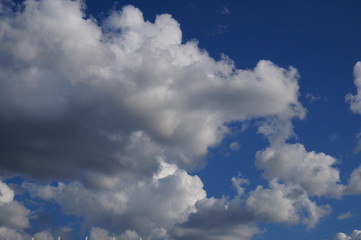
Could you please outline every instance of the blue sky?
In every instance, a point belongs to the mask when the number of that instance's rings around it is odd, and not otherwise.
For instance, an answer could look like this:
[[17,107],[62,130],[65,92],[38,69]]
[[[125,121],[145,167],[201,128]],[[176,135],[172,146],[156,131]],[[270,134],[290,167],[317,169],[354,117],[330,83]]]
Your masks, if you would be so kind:
[[361,190],[361,62],[360,1],[183,1],[111,1],[27,0],[23,1],[1,0],[0,5],[0,132],[0,238],[52,240],[60,236],[64,239],[79,239],[89,236],[91,240],[115,237],[120,240],[144,239],[149,240],[251,240],[293,239],[300,240],[361,240],[361,210],[359,206]]

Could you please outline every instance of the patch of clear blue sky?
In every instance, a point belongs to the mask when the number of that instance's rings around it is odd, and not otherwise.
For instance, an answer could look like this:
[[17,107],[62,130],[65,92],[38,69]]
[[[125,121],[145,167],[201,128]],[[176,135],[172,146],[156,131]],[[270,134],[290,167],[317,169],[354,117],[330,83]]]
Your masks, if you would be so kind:
[[[361,0],[321,0],[317,1],[307,0],[230,0],[224,1],[216,0],[159,0],[155,1],[143,0],[121,0],[116,2],[112,0],[86,0],[87,13],[101,22],[104,17],[108,16],[110,9],[119,9],[125,5],[132,4],[142,11],[146,20],[154,21],[156,14],[169,13],[180,23],[184,41],[195,39],[199,41],[199,46],[204,49],[217,60],[223,52],[234,60],[238,68],[253,68],[260,59],[266,59],[286,68],[291,65],[298,69],[301,77],[299,81],[301,95],[300,100],[308,110],[307,118],[302,121],[296,120],[294,123],[298,141],[304,144],[308,150],[322,151],[339,159],[342,180],[346,181],[351,171],[361,163],[361,154],[351,154],[356,144],[355,134],[361,129],[361,117],[351,113],[348,105],[344,100],[345,95],[356,91],[353,81],[353,65],[361,59]],[[200,175],[210,196],[234,195],[230,179],[240,173],[251,181],[250,190],[258,184],[264,184],[260,173],[256,170],[253,162],[255,152],[267,146],[266,140],[256,133],[255,122],[251,122],[250,127],[244,131],[228,136],[219,147],[211,149],[208,158],[208,165],[202,170],[193,174]],[[320,199],[322,203],[329,203],[333,209],[332,215],[324,218],[315,229],[306,231],[304,226],[291,227],[275,224],[263,226],[269,230],[259,239],[281,239],[316,240],[331,239],[337,231],[349,232],[356,228],[361,228],[360,221],[361,211],[358,197],[349,196],[341,200]],[[336,219],[339,213],[353,211],[354,217],[341,221]],[[238,151],[230,151],[227,145],[236,140],[241,144]],[[320,98],[312,102],[308,96],[308,93]],[[54,207],[54,212],[49,214],[60,214]],[[229,9],[229,14],[225,14],[224,8]],[[64,221],[69,219],[65,216],[61,216]]]

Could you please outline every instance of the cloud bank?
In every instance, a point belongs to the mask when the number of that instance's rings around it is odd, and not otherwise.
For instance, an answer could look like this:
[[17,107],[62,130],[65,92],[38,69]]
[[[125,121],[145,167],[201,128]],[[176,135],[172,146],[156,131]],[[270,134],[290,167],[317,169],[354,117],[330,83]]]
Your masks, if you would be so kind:
[[[261,231],[257,226],[258,222],[301,224],[312,227],[331,210],[328,205],[318,205],[312,197],[324,196],[339,197],[343,195],[360,193],[358,169],[351,175],[349,186],[340,184],[339,172],[334,166],[336,159],[323,153],[308,152],[302,144],[289,144],[285,141],[294,134],[291,119],[304,117],[306,111],[299,101],[298,71],[292,67],[286,69],[265,60],[258,61],[254,69],[237,69],[232,61],[226,57],[216,60],[198,47],[196,41],[183,42],[179,23],[168,14],[157,15],[154,23],[145,20],[141,11],[133,6],[126,6],[120,11],[113,11],[101,24],[84,14],[84,4],[80,1],[58,0],[25,0],[21,6],[0,2],[0,139],[0,176],[4,178],[20,175],[26,179],[20,187],[34,201],[49,201],[57,204],[63,212],[83,219],[82,227],[90,230],[90,239],[96,239],[114,236],[123,240],[140,239],[221,239],[226,240],[249,239]],[[232,179],[238,194],[234,197],[213,198],[207,196],[201,179],[187,172],[204,166],[204,159],[210,147],[217,146],[230,130],[226,123],[243,121],[261,118],[260,133],[268,137],[271,146],[257,153],[256,164],[268,181],[268,186],[259,186],[248,192],[243,185],[249,181],[239,178]],[[14,200],[14,192],[6,184],[0,182],[0,216],[11,215],[11,219],[1,224],[0,236],[15,238],[28,237],[25,229],[30,227],[29,218],[31,211]],[[38,239],[53,239],[53,229],[45,229],[35,235]],[[355,105],[357,96],[349,99]],[[232,149],[238,149],[240,145],[233,145]],[[56,180],[56,184],[48,184],[52,180]]]
[[253,70],[240,70],[227,58],[217,61],[212,58],[194,42],[182,43],[182,34],[178,23],[168,14],[159,15],[153,24],[144,20],[141,11],[131,6],[126,6],[121,11],[113,12],[100,27],[95,21],[84,16],[81,3],[77,1],[39,1],[29,0],[24,2],[24,10],[2,14],[0,37],[1,41],[0,122],[3,142],[1,156],[3,169],[37,178],[50,179],[55,176],[64,179],[87,179],[92,173],[109,176],[120,175],[128,178],[152,175],[157,170],[158,156],[163,156],[185,168],[192,169],[202,164],[201,160],[208,148],[219,143],[228,130],[224,123],[274,115],[282,115],[290,117],[303,117],[304,110],[298,100],[298,72],[293,68],[283,69],[268,61],[260,61]]

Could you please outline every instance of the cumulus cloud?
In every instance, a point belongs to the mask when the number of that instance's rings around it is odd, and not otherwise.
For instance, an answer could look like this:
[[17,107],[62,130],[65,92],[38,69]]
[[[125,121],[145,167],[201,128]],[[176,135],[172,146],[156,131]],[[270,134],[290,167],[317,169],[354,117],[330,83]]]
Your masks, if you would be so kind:
[[330,207],[326,205],[322,206],[317,206],[317,204],[309,199],[309,197],[303,189],[297,186],[285,184],[280,184],[273,180],[270,184],[270,188],[266,188],[259,186],[253,191],[251,192],[249,197],[246,201],[246,205],[248,209],[251,209],[258,219],[262,219],[269,222],[275,222],[293,224],[299,223],[307,225],[309,227],[313,227],[318,221],[322,217],[326,215],[330,212]]
[[345,186],[340,183],[340,174],[338,169],[334,167],[337,161],[336,159],[323,153],[308,152],[302,144],[284,144],[277,147],[271,147],[257,153],[256,160],[256,166],[260,169],[264,169],[264,176],[268,179],[281,179],[289,183],[295,184],[299,184],[306,192],[312,196],[329,196],[340,197],[343,193]]
[[349,182],[347,186],[346,191],[349,194],[361,194],[361,166],[357,168],[351,173],[350,179],[349,177]]
[[14,198],[14,193],[8,186],[8,185],[2,182],[0,182],[0,205],[2,205],[6,203],[12,202]]
[[333,239],[336,240],[357,240],[361,239],[361,230],[353,230],[351,234],[352,235],[348,235],[346,234],[341,232],[336,234],[335,238]]
[[52,234],[48,231],[45,231],[39,232],[33,235],[27,234],[25,231],[21,230],[16,230],[9,228],[1,226],[0,229],[0,237],[3,239],[19,240],[30,239],[35,238],[33,239],[40,240],[53,240],[55,239]]
[[142,236],[148,236],[154,234],[164,228],[168,229],[178,222],[184,221],[189,214],[195,211],[195,205],[197,201],[205,198],[206,194],[203,188],[203,184],[198,176],[190,176],[183,170],[179,169],[174,165],[162,163],[161,171],[145,182],[138,181],[131,185],[117,189],[105,190],[88,189],[78,182],[73,182],[69,184],[59,183],[58,186],[41,186],[36,184],[26,183],[22,187],[26,189],[35,197],[50,201],[54,201],[61,206],[65,213],[72,214],[84,218],[84,226],[99,226],[108,229],[113,229],[114,232],[123,233],[128,230],[135,231]]
[[123,233],[124,234],[119,235],[115,235],[110,233],[105,229],[97,227],[93,227],[90,232],[90,240],[109,239],[128,240],[137,240],[141,239],[139,235],[134,231],[128,230]]
[[[159,171],[149,181],[143,182],[138,181],[126,188],[107,190],[89,189],[78,183],[65,184],[61,183],[57,186],[43,186],[27,183],[23,184],[23,188],[27,189],[33,196],[58,203],[66,214],[74,214],[84,219],[82,227],[100,226],[92,230],[93,236],[118,236],[122,239],[132,239],[139,236],[145,239],[157,239],[161,238],[178,239],[249,239],[262,231],[256,226],[259,221],[266,222],[293,224],[303,224],[309,227],[313,227],[321,217],[329,213],[329,206],[319,206],[308,198],[307,193],[300,187],[272,182],[270,188],[259,186],[253,191],[247,193],[243,185],[248,184],[248,180],[235,176],[232,181],[238,193],[232,200],[225,197],[219,199],[213,198],[207,198],[201,180],[196,176],[190,176],[183,170],[179,169],[174,165],[162,163]],[[109,229],[116,234],[109,234]]]
[[[141,11],[133,6],[126,6],[120,11],[113,11],[101,26],[94,20],[85,17],[81,1],[59,0],[25,0],[20,11],[14,11],[1,3],[0,29],[0,127],[2,144],[0,148],[0,167],[10,174],[23,174],[37,180],[59,179],[58,186],[25,182],[22,186],[33,197],[57,203],[66,214],[73,214],[84,219],[84,226],[98,226],[91,229],[91,239],[115,236],[125,240],[138,239],[222,239],[228,240],[249,239],[261,231],[257,227],[257,221],[314,226],[320,218],[329,212],[328,206],[320,206],[310,200],[310,196],[340,196],[344,186],[339,183],[339,172],[334,166],[336,159],[323,153],[307,152],[302,144],[287,144],[286,140],[294,134],[291,118],[304,118],[305,110],[299,102],[298,71],[292,67],[285,69],[263,59],[252,69],[237,69],[232,61],[226,57],[216,60],[212,58],[193,41],[183,42],[179,23],[168,14],[157,15],[154,23],[145,20]],[[256,167],[264,170],[264,175],[269,181],[269,187],[259,186],[248,194],[243,186],[248,181],[239,177],[231,179],[238,193],[234,199],[222,198],[208,198],[199,177],[190,175],[187,170],[202,166],[204,157],[210,147],[217,145],[230,130],[225,123],[263,118],[258,131],[269,138],[271,146],[257,153]],[[6,185],[0,183],[0,204],[13,204],[15,216],[27,216],[29,211],[13,200],[13,194]],[[18,234],[13,228],[23,229],[29,224],[25,221],[13,220],[6,230]],[[350,177],[349,192],[358,192],[357,177]],[[39,233],[39,238],[52,239],[50,231]],[[229,147],[235,151],[240,147],[235,141]],[[264,203],[272,203],[274,207],[270,208]]]
[[[30,228],[30,223],[31,211],[23,206],[22,204],[14,199],[15,194],[13,190],[4,182],[0,181],[0,238],[3,239],[21,240],[25,239],[29,239],[32,237],[30,234],[26,233],[26,229]],[[53,240],[49,232],[43,231],[45,232],[39,232],[34,235],[37,239],[42,240]]]
[[[273,181],[268,189],[259,185],[255,190],[245,194],[244,189],[238,189],[238,194],[235,198],[231,199],[224,197],[219,199],[213,198],[208,198],[198,201],[195,206],[197,211],[190,214],[186,221],[178,224],[169,231],[171,236],[177,239],[227,239],[231,240],[240,239],[250,239],[263,231],[257,227],[257,222],[264,222],[281,223],[289,225],[298,224],[302,224],[310,228],[314,227],[322,216],[327,215],[330,211],[330,207],[326,205],[319,206],[314,202],[310,200],[306,192],[298,186],[282,184]],[[235,185],[248,183],[245,179],[236,178],[232,179]]]
[[361,114],[361,62],[357,62],[354,67],[354,83],[356,86],[357,90],[357,94],[355,95],[350,94],[350,93],[346,95],[346,101],[349,102],[351,111],[358,114]]
[[197,211],[191,214],[186,221],[176,226],[172,229],[171,234],[175,239],[181,239],[188,240],[195,239],[204,240],[208,239],[212,240],[221,239],[234,240],[238,239],[242,240],[251,238],[260,232],[256,224],[254,217],[251,212],[248,212],[241,200],[238,197],[231,200],[224,198],[219,199],[211,198],[198,201],[196,205]]
[[7,232],[11,230],[23,229],[29,227],[29,217],[30,211],[17,201],[14,200],[14,192],[8,186],[8,185],[0,181],[0,226],[3,227],[2,231]]
[[0,126],[4,143],[1,147],[1,167],[9,171],[22,173],[37,178],[49,179],[54,177],[87,181],[87,176],[95,172],[100,175],[119,175],[131,177],[150,176],[157,170],[157,156],[164,155],[186,168],[191,168],[199,165],[208,148],[219,143],[228,129],[223,123],[273,115],[301,116],[304,110],[298,101],[298,73],[294,68],[284,69],[268,61],[260,61],[253,70],[236,69],[232,61],[226,58],[217,61],[208,56],[207,52],[198,48],[195,42],[182,43],[182,33],[178,23],[168,14],[159,15],[153,23],[144,20],[141,11],[131,6],[126,6],[120,11],[114,11],[100,27],[94,20],[85,18],[80,1],[54,0],[25,0],[23,10],[2,16],[0,38],[0,61],[2,68],[0,83]]

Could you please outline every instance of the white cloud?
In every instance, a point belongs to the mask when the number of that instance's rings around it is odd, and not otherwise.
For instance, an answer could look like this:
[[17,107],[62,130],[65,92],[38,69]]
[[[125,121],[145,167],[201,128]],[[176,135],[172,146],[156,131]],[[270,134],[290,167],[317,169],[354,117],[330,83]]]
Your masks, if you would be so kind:
[[343,220],[351,217],[354,215],[350,212],[343,212],[342,214],[341,212],[339,216],[337,216],[338,221],[339,220]]
[[51,232],[47,231],[45,231],[37,233],[33,236],[34,240],[36,239],[37,240],[54,240],[54,238]]
[[0,183],[0,205],[2,205],[6,203],[12,202],[14,198],[14,193],[5,183],[1,182]]
[[361,62],[357,62],[354,67],[354,83],[356,86],[357,90],[357,94],[355,95],[350,94],[350,93],[346,95],[346,101],[350,103],[350,108],[352,112],[359,114],[361,114]]
[[268,179],[281,179],[289,183],[295,184],[299,184],[306,192],[312,196],[329,196],[338,197],[342,196],[345,186],[340,183],[340,177],[339,170],[333,166],[337,163],[336,159],[323,153],[308,152],[302,144],[284,144],[276,147],[270,147],[262,151],[259,151],[256,156],[256,166],[260,169],[264,169],[264,176]]
[[240,148],[241,147],[239,142],[233,142],[230,144],[229,145],[230,150],[234,151],[238,151]]
[[2,226],[0,226],[0,237],[1,239],[18,240],[31,239],[33,238],[37,240],[54,240],[54,238],[50,232],[49,231],[45,231],[39,232],[33,235],[31,235],[22,230],[17,230],[9,228]]
[[31,237],[27,234],[21,231],[16,231],[16,230],[0,226],[0,237],[3,239],[8,239],[21,240],[30,238]]
[[345,191],[349,194],[361,194],[361,166],[357,168],[351,173],[347,187]]
[[97,227],[92,227],[90,233],[90,240],[100,240],[98,239],[110,240],[114,239],[121,240],[137,240],[142,239],[135,231],[129,230],[124,231],[121,235],[116,235],[109,232],[105,229]]
[[[212,58],[194,42],[182,43],[182,33],[177,22],[168,14],[159,15],[153,23],[144,20],[141,11],[131,6],[124,7],[122,11],[114,11],[101,27],[94,20],[85,18],[80,1],[56,0],[25,0],[24,10],[6,16],[1,19],[0,46],[0,62],[2,69],[0,80],[0,127],[7,144],[1,148],[1,159],[9,159],[0,163],[4,169],[28,174],[34,177],[48,179],[54,177],[80,180],[92,184],[90,176],[126,175],[125,179],[131,181],[140,176],[151,176],[157,169],[157,157],[162,155],[188,169],[199,166],[208,148],[219,143],[228,130],[223,123],[230,121],[237,121],[273,115],[303,117],[304,110],[298,100],[298,74],[295,68],[284,69],[268,61],[261,60],[253,70],[236,69],[233,63],[227,58],[217,61]],[[19,151],[8,151],[15,148]]]
[[[168,238],[183,239],[223,239],[228,240],[249,239],[258,233],[257,221],[263,221],[312,226],[330,210],[325,206],[318,206],[308,196],[340,196],[339,171],[333,167],[335,159],[323,153],[307,152],[301,144],[285,144],[286,139],[293,134],[292,117],[304,118],[305,110],[298,101],[299,91],[297,70],[292,67],[285,69],[263,59],[251,70],[237,69],[232,61],[224,56],[219,62],[212,58],[193,41],[182,43],[182,34],[179,24],[168,14],[158,15],[154,23],[145,21],[140,10],[132,6],[125,6],[122,11],[113,11],[102,26],[84,16],[80,1],[56,0],[26,0],[23,11],[10,14],[0,19],[0,62],[2,69],[0,80],[0,131],[7,140],[0,150],[0,167],[38,179],[64,179],[69,181],[55,186],[26,183],[22,186],[35,196],[59,204],[65,213],[83,217],[85,226],[99,226],[92,229],[91,238],[107,237],[112,235],[109,230],[120,226],[115,234],[125,240],[146,236],[150,239]],[[265,171],[265,176],[270,182],[269,188],[259,186],[247,195],[243,185],[247,180],[234,177],[233,182],[238,194],[233,200],[208,198],[199,177],[188,174],[186,170],[201,166],[209,147],[216,146],[230,130],[224,124],[230,121],[245,121],[256,118],[267,118],[259,128],[259,132],[270,138],[270,147],[257,154],[257,166]],[[1,201],[7,204],[14,196],[1,184]],[[23,229],[28,223],[14,221],[13,225]],[[51,232],[43,232],[40,237],[51,240]],[[357,189],[356,184],[351,176],[350,189]],[[266,202],[272,202],[275,208],[267,208]],[[26,216],[24,208],[19,216]],[[230,148],[236,149],[238,145],[234,144]]]
[[205,198],[206,194],[203,188],[203,184],[198,176],[190,176],[184,170],[178,169],[173,165],[162,163],[162,170],[151,178],[144,181],[137,181],[132,184],[124,187],[109,189],[89,189],[80,184],[75,182],[68,184],[61,183],[56,187],[48,186],[44,186],[28,183],[23,184],[23,187],[35,197],[39,197],[43,199],[53,201],[60,205],[65,213],[76,215],[83,218],[85,226],[98,226],[109,229],[117,229],[118,233],[128,230],[136,231],[143,236],[159,233],[159,229],[169,229],[176,223],[184,221],[189,214],[195,211],[195,205],[197,201]]
[[280,184],[275,181],[270,181],[270,188],[266,188],[259,186],[253,191],[251,192],[249,197],[246,201],[246,205],[256,216],[259,219],[270,222],[275,222],[291,224],[304,224],[312,228],[318,221],[322,217],[330,212],[329,206],[319,206],[310,200],[306,192],[300,187],[292,185]]
[[19,202],[14,200],[14,194],[13,190],[8,187],[8,185],[0,181],[0,226],[5,228],[1,231],[7,232],[9,231],[4,229],[13,229],[15,230],[19,229],[23,229],[29,227],[29,217],[30,211],[23,206]]
[[333,239],[336,240],[360,240],[361,238],[361,230],[353,230],[351,234],[352,235],[348,235],[346,234],[341,232],[336,234],[335,238]]
[[23,206],[19,203],[19,202],[15,201],[14,202],[6,203],[1,205],[0,208],[0,225],[8,228],[15,229],[23,229],[29,227],[29,221],[28,216],[29,218],[30,211]]

